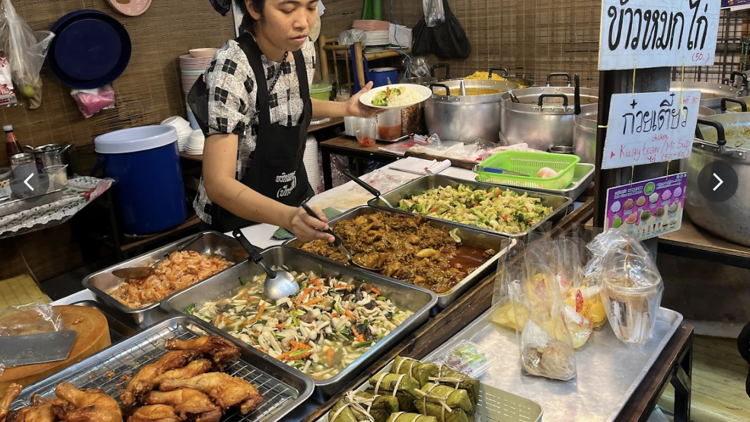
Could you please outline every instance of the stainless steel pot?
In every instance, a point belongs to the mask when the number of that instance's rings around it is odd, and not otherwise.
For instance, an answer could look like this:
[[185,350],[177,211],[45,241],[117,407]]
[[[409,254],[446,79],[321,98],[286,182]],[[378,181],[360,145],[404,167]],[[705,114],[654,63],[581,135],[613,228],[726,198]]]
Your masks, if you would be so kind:
[[674,92],[678,92],[682,89],[687,90],[701,90],[701,96],[700,105],[708,107],[718,111],[721,106],[721,99],[727,97],[731,98],[739,96],[742,90],[731,85],[704,83],[706,82],[685,82],[681,84],[678,82],[673,82],[670,90]]
[[[512,91],[519,102],[515,102],[510,93],[502,94],[501,99],[501,140],[508,145],[526,143],[532,148],[545,151],[554,146],[573,146],[574,93],[575,88],[571,86],[571,78],[569,74],[561,73],[552,73],[547,78],[547,86],[528,88]],[[580,88],[581,105],[598,103],[598,90],[591,88]],[[551,77],[567,77],[567,86],[550,86]]]
[[28,151],[34,154],[37,163],[37,167],[41,170],[45,168],[57,165],[68,165],[67,169],[68,177],[73,177],[73,172],[70,165],[69,149],[74,145],[68,143],[54,143],[45,145],[37,147],[25,146]]
[[[433,94],[424,104],[425,121],[429,134],[437,133],[441,140],[458,141],[466,143],[472,143],[479,139],[496,142],[500,131],[500,97],[508,91],[517,89],[519,85],[505,81],[478,80],[452,80],[437,84],[432,84]],[[498,94],[476,95],[460,95],[462,83],[466,89],[475,88],[483,88],[497,90]]]
[[[750,133],[750,113],[715,114],[699,121],[699,128],[706,140],[695,139],[690,157],[682,162],[682,171],[687,171],[688,176],[685,203],[685,210],[692,221],[697,225],[720,237],[750,247],[750,190],[745,186],[750,177],[750,162],[747,157],[750,152],[750,142],[743,133]],[[700,171],[707,166],[717,162],[727,163],[734,170],[739,180],[739,188],[733,196],[724,202],[712,202],[703,197],[698,187]],[[715,128],[701,123],[706,122],[714,124]],[[720,136],[722,131],[724,136]]]
[[[581,107],[581,113],[574,116],[573,141],[574,153],[581,158],[581,162],[595,164],[596,160],[596,147],[598,104],[585,105]],[[699,106],[699,117],[706,117],[717,114],[713,109],[703,106]]]

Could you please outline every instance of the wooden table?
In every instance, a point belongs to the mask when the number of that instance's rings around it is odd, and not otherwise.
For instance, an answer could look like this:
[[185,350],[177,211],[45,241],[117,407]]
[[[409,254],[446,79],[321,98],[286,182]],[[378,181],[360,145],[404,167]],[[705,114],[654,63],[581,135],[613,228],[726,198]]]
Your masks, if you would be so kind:
[[714,261],[726,265],[750,269],[750,247],[741,245],[722,239],[695,225],[684,213],[681,230],[660,236],[659,241],[659,252],[695,259]]
[[[495,273],[485,279],[428,322],[391,349],[379,360],[369,368],[363,368],[361,375],[344,387],[340,393],[332,398],[302,420],[308,422],[315,421],[327,412],[341,397],[344,393],[359,386],[368,380],[371,375],[379,371],[398,355],[420,359],[442,345],[490,308],[495,287]],[[675,421],[689,422],[690,398],[690,381],[692,357],[692,342],[693,330],[691,326],[683,324],[667,345],[646,377],[625,406],[617,421],[635,420],[646,421],[667,384],[671,383],[676,386],[675,411]],[[550,234],[554,237],[559,236],[568,232],[577,225],[581,225],[592,218],[594,207],[593,199],[589,199],[583,205],[559,222]],[[521,259],[520,254],[513,259]]]
[[396,154],[379,150],[380,146],[387,145],[387,143],[376,143],[376,145],[371,147],[364,147],[359,144],[357,140],[350,137],[341,136],[320,143],[319,146],[322,156],[322,163],[325,189],[327,190],[333,187],[332,181],[331,154],[335,154],[353,158],[373,160],[385,163],[391,163],[401,158]]

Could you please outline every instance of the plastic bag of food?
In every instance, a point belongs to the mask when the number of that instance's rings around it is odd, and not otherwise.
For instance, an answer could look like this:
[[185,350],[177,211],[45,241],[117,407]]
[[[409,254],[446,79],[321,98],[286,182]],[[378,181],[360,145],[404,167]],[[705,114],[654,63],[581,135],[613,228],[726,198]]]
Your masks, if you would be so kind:
[[520,332],[524,327],[528,318],[528,309],[522,303],[524,299],[522,281],[526,279],[526,267],[525,262],[521,260],[513,262],[510,258],[506,258],[506,262],[501,262],[498,266],[498,274],[496,277],[496,282],[495,291],[493,295],[493,303],[492,322],[500,326]]
[[601,296],[611,328],[619,339],[627,344],[636,345],[646,344],[652,337],[664,289],[662,279],[655,263],[646,247],[634,237],[621,230],[610,230],[596,237],[589,247],[594,255],[586,269],[585,274],[590,277],[598,278],[602,284]]
[[560,284],[549,261],[550,254],[554,253],[554,242],[541,241],[530,244],[525,255],[526,269],[526,278],[522,282],[525,299],[518,307],[526,307],[529,317],[521,333],[521,350],[522,366],[528,374],[565,381],[576,378],[576,366],[573,344],[564,311],[565,307],[560,290]]
[[35,302],[19,306],[13,306],[0,310],[0,336],[16,336],[61,331],[63,327],[63,323],[62,318],[54,307],[48,304],[39,302]]
[[422,0],[424,17],[426,23],[428,27],[434,27],[444,22],[445,22],[445,13],[443,5],[443,0]]
[[2,9],[3,30],[6,41],[5,49],[11,68],[12,77],[18,90],[27,97],[41,99],[41,92],[40,71],[44,63],[48,51],[48,47],[55,35],[49,31],[32,31],[28,24],[17,13],[10,0],[2,0]]
[[71,90],[71,95],[75,100],[79,109],[85,118],[90,118],[101,110],[110,109],[115,107],[115,93],[110,84],[103,87],[94,89],[79,90],[75,89]]
[[4,51],[0,50],[0,106],[10,106],[17,105],[18,103],[13,83],[9,64]]

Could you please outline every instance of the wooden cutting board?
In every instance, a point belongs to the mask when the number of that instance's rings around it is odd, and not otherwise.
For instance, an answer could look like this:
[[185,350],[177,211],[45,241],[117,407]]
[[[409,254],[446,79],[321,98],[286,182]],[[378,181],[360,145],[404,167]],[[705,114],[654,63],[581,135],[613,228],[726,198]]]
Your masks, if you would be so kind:
[[9,385],[14,382],[23,385],[24,387],[51,375],[99,351],[111,344],[108,325],[106,318],[102,313],[95,309],[82,306],[56,306],[55,308],[60,314],[63,320],[63,330],[74,330],[78,333],[68,359],[62,361],[7,368],[0,378],[0,398],[4,395]]

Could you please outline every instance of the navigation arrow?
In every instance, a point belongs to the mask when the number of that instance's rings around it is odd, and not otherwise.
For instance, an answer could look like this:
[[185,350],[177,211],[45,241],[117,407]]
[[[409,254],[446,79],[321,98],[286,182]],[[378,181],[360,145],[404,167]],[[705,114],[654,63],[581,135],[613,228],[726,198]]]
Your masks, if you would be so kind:
[[613,158],[617,155],[613,152],[611,152],[611,157],[609,158]]
[[28,174],[30,175],[24,180],[24,183],[33,193],[34,189],[29,183],[28,183],[30,179],[32,179],[34,176],[33,172],[32,174]]
[[713,177],[715,177],[719,182],[713,189],[713,191],[715,191],[725,182],[715,173],[713,173]]

